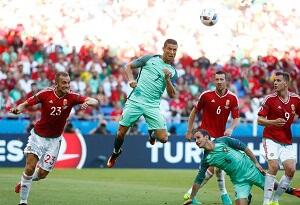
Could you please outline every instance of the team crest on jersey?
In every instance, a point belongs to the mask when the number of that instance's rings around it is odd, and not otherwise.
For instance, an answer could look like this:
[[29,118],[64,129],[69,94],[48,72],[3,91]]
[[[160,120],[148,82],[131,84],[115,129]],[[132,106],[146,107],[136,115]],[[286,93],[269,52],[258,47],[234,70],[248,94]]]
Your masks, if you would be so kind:
[[229,109],[230,101],[231,100],[226,100],[225,107],[225,109]]
[[52,104],[53,104],[53,100],[50,100],[49,103]]
[[67,106],[68,102],[67,99],[64,99],[63,102],[63,109],[65,109],[69,106]]
[[55,165],[56,168],[78,168],[78,169],[82,168],[86,160],[87,152],[86,144],[84,138],[78,130],[74,133],[64,133],[62,139],[61,145],[58,157],[58,159]]

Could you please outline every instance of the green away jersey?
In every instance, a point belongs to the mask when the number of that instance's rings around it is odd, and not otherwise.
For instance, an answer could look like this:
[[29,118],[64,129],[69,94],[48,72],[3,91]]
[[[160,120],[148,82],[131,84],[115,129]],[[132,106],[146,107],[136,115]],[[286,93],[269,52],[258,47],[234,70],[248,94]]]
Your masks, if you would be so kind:
[[137,80],[137,86],[130,94],[128,98],[129,100],[145,105],[153,107],[159,107],[161,97],[166,87],[166,83],[165,81],[163,69],[166,68],[172,73],[171,81],[174,82],[177,78],[177,73],[175,68],[169,64],[165,63],[162,59],[160,55],[147,55],[136,59],[133,63],[133,67],[140,67],[140,71]]
[[225,171],[227,175],[229,175],[233,183],[239,183],[251,178],[257,173],[257,169],[255,165],[249,157],[243,152],[246,148],[245,144],[239,140],[228,137],[222,137],[215,140],[215,148],[209,152],[205,152],[203,158],[201,162],[201,167],[199,171],[198,175],[195,181],[196,183],[201,184],[204,179],[206,170],[209,166],[213,166],[221,169]]

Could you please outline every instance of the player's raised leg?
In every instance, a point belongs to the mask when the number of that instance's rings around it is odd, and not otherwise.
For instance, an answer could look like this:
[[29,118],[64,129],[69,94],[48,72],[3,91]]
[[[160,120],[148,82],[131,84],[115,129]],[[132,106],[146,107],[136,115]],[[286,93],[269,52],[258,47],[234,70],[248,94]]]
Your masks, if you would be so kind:
[[151,145],[155,144],[156,139],[157,140],[162,143],[164,143],[168,141],[168,134],[166,129],[155,129],[157,130],[152,130],[148,132],[150,133],[151,131],[151,134],[149,140],[150,144],[153,144]]
[[126,134],[128,130],[132,125],[134,123],[140,118],[143,113],[143,108],[139,104],[132,101],[128,100],[125,106],[123,111],[121,120],[119,122],[119,127],[117,133],[117,135],[114,142],[114,148],[112,153],[107,162],[107,166],[108,168],[112,168],[115,164],[116,160],[120,155],[122,153],[122,149],[121,148],[123,144],[125,137]]
[[160,111],[158,107],[157,108],[153,107],[155,108],[145,108],[145,110],[144,117],[148,126],[149,134],[149,141],[151,145],[154,145],[156,140],[157,140],[162,143],[164,143],[168,141],[168,134],[164,117],[160,114]]
[[154,131],[156,130],[148,130],[149,135],[149,139],[148,140],[151,145],[154,145],[156,141],[155,132]]
[[129,128],[130,127],[122,126],[124,125],[119,125],[119,126],[116,138],[115,137],[113,153],[111,155],[108,160],[107,165],[108,168],[112,168],[114,165],[117,159],[120,155],[122,152],[122,151],[121,147],[124,141],[125,136]]

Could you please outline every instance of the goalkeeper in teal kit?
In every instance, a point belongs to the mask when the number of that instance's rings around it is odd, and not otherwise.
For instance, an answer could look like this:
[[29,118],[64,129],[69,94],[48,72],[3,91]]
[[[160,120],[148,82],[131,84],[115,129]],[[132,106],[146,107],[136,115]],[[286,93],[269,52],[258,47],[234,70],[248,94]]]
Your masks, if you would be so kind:
[[[160,112],[159,106],[161,97],[165,90],[171,98],[175,97],[175,88],[173,83],[177,78],[177,74],[176,69],[172,66],[177,50],[178,45],[176,41],[172,39],[167,39],[163,46],[163,55],[145,55],[133,61],[126,65],[125,72],[129,86],[134,89],[129,95],[126,102],[119,125],[118,131],[114,143],[114,150],[107,162],[107,167],[112,168],[122,151],[121,147],[124,141],[124,138],[129,128],[143,115],[147,124],[150,136],[149,140],[152,145],[155,143],[156,139],[163,143],[167,142],[168,137],[165,120],[164,119]],[[137,79],[134,79],[133,72],[135,68],[140,68]]]
[[[182,204],[184,205],[193,204],[201,204],[194,198],[205,177],[205,172],[210,165],[224,170],[230,178],[234,186],[237,205],[246,205],[250,204],[251,196],[250,192],[253,185],[259,186],[263,191],[265,181],[264,170],[258,162],[251,150],[243,143],[239,140],[228,137],[222,137],[212,141],[207,131],[199,128],[194,134],[194,137],[199,148],[204,148],[204,155],[201,161],[201,165],[198,174],[195,179],[190,198]],[[300,189],[288,188],[286,193],[300,197]]]

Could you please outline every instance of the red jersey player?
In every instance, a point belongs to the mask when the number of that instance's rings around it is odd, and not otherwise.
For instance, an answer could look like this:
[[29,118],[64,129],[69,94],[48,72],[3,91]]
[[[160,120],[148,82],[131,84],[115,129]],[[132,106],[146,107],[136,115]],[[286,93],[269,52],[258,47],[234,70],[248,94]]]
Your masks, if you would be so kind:
[[[209,135],[215,138],[226,136],[231,136],[233,130],[239,122],[239,118],[238,101],[237,96],[231,92],[227,88],[226,73],[222,71],[217,71],[215,74],[215,82],[216,90],[212,91],[210,90],[206,91],[201,94],[197,103],[191,112],[189,117],[188,124],[188,130],[186,136],[186,138],[190,140],[192,136],[193,125],[195,120],[196,114],[202,111],[202,118],[200,128],[208,131]],[[225,205],[230,205],[232,203],[229,197],[225,186],[224,171],[217,169],[216,174],[220,191],[222,203]],[[201,185],[195,184],[193,186],[202,186],[213,176],[214,170],[211,166],[206,173],[206,177],[204,181]],[[230,126],[226,130],[226,125],[230,112],[233,119]],[[185,199],[189,198],[192,188],[185,195]]]
[[[98,102],[96,99],[82,96],[74,92],[70,91],[70,78],[67,72],[57,72],[55,80],[55,87],[45,89],[39,92],[14,108],[9,111],[15,114],[20,114],[26,106],[31,106],[40,103],[41,105],[41,118],[34,126],[29,137],[27,145],[24,150],[26,157],[26,164],[20,183],[16,186],[15,191],[20,194],[20,205],[26,205],[32,181],[35,180],[44,179],[53,168],[58,155],[61,142],[61,137],[68,117],[71,111],[72,107],[80,103],[83,110],[89,106],[97,106]],[[36,168],[37,164],[39,168]]]
[[[269,170],[266,178],[264,190],[264,205],[268,204],[277,205],[280,195],[285,192],[285,190],[289,185],[294,175],[296,167],[296,157],[294,148],[292,144],[292,138],[291,127],[296,115],[300,116],[300,97],[297,95],[288,91],[288,87],[290,79],[289,74],[284,72],[276,72],[274,79],[274,87],[275,93],[266,96],[258,115],[258,123],[265,126],[263,133],[263,143],[267,160],[268,160],[268,168]],[[283,175],[279,183],[278,189],[273,193],[273,187],[278,168],[279,162],[282,163],[285,171],[285,175]]]

